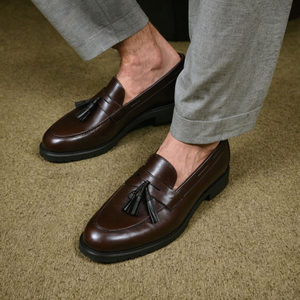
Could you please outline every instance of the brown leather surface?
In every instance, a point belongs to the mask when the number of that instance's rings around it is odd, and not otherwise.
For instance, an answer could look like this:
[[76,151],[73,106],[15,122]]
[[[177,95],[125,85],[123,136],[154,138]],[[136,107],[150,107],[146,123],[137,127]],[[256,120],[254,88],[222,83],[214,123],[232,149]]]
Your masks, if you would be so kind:
[[[164,237],[176,229],[184,220],[202,194],[221,176],[225,173],[229,165],[230,153],[228,141],[222,141],[210,155],[182,185],[175,192],[172,188],[175,184],[177,175],[175,169],[163,158],[156,154],[152,155],[144,165],[122,185],[118,190],[102,207],[92,218],[87,225],[83,235],[85,244],[94,250],[107,252],[131,249],[145,245]],[[150,183],[148,188],[151,195],[155,200],[155,207],[158,213],[159,221],[156,223],[152,223],[149,216],[145,202],[142,201],[138,216],[132,216],[121,210],[122,205],[126,202],[127,195],[147,179]]]
[[180,54],[181,60],[177,65],[158,81],[131,101],[123,106],[122,104],[124,99],[125,93],[124,89],[116,77],[113,77],[109,84],[91,99],[93,100],[100,97],[98,101],[95,109],[89,117],[84,121],[80,121],[75,115],[83,109],[81,108],[76,108],[61,118],[48,129],[44,135],[42,143],[44,148],[50,151],[57,152],[64,152],[82,150],[96,147],[110,140],[125,126],[146,111],[174,103],[174,95],[175,83],[178,75],[182,70],[184,62],[184,55]]

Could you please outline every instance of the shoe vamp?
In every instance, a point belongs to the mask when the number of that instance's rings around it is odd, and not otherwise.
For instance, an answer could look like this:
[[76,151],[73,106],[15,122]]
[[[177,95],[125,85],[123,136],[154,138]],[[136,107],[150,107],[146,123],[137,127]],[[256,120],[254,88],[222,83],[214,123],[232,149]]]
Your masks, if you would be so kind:
[[[84,121],[80,121],[76,116],[80,109],[76,109],[72,111],[63,117],[54,124],[51,129],[52,134],[56,136],[72,136],[81,134],[90,133],[93,131],[98,130],[107,123],[111,123],[107,114],[103,111],[98,106],[92,114]],[[113,129],[109,130],[113,132]],[[103,132],[104,134],[107,130]]]

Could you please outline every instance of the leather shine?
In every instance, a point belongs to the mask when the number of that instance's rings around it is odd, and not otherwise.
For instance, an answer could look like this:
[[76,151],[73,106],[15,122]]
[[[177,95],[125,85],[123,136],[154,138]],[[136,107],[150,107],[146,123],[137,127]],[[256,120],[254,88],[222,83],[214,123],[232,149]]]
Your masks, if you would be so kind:
[[143,113],[149,110],[161,107],[174,103],[174,96],[175,84],[178,74],[182,71],[184,60],[184,55],[180,54],[181,60],[175,67],[149,88],[132,100],[123,106],[123,102],[125,95],[124,89],[115,76],[108,85],[92,98],[92,100],[100,96],[101,97],[97,104],[95,109],[87,119],[83,122],[77,119],[76,115],[83,108],[76,108],[64,116],[51,126],[44,134],[42,144],[45,149],[55,152],[68,152],[93,148],[105,143],[113,138],[125,126]]
[[[208,157],[182,185],[175,191],[172,189],[175,184],[177,177],[176,172],[172,165],[159,155],[153,154],[143,166],[125,182],[91,219],[87,225],[83,234],[83,241],[90,248],[97,251],[106,252],[113,252],[131,249],[146,245],[165,237],[179,227],[185,219],[197,201],[205,192],[214,183],[225,173],[229,166],[230,154],[228,141],[221,141]],[[127,195],[143,182],[147,180],[150,182],[149,187],[149,191],[151,195],[155,200],[155,207],[158,213],[159,221],[156,223],[152,223],[149,216],[145,202],[142,201],[138,216],[133,216],[122,211],[121,207],[126,201]]]

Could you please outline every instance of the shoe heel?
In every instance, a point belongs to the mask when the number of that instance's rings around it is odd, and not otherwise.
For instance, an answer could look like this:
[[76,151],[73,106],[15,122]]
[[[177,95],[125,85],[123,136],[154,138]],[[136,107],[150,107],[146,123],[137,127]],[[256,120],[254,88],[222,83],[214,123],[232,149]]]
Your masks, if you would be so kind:
[[211,200],[217,196],[227,185],[229,181],[229,165],[225,173],[210,187],[207,193],[205,200]]
[[174,108],[174,107],[173,103],[172,105],[168,105],[168,106],[156,111],[155,116],[153,119],[153,125],[156,126],[157,126],[169,123],[172,121],[173,112]]

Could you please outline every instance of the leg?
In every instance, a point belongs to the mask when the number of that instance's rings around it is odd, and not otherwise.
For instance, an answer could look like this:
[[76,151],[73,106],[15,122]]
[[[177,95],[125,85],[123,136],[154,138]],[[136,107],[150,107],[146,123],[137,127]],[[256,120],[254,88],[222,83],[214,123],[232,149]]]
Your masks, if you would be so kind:
[[118,50],[121,56],[121,62],[117,77],[112,79],[108,86],[90,99],[76,104],[77,109],[66,115],[50,127],[44,135],[40,150],[41,155],[46,159],[55,162],[64,162],[92,157],[107,152],[128,132],[141,123],[148,120],[157,124],[171,122],[174,99],[174,88],[176,79],[183,66],[183,57],[178,54],[149,22],[135,1],[130,0],[116,1],[110,1],[108,6],[105,0],[91,1],[66,1],[62,4],[56,1],[48,2],[41,0],[35,0],[36,4],[70,44],[84,59],[90,59],[106,50],[110,46]]
[[183,232],[191,216],[202,201],[214,198],[228,184],[229,162],[229,151],[228,142],[224,140],[252,129],[268,89],[277,60],[288,17],[291,2],[273,1],[243,1],[237,5],[230,1],[221,1],[213,2],[204,0],[191,2],[191,26],[191,41],[184,70],[180,73],[176,87],[176,105],[170,133],[157,153],[150,157],[146,164],[135,173],[105,204],[94,216],[88,224],[80,240],[80,250],[91,259],[102,262],[112,262],[133,258],[156,250],[170,243]]
[[50,22],[79,55],[85,60],[89,60],[97,56],[111,47],[131,36],[139,31],[147,25],[148,19],[135,0],[97,0],[93,1],[69,0],[54,0],[50,1],[44,0],[31,0]]
[[185,67],[178,78],[175,96],[175,108],[171,128],[171,132],[157,153],[170,161],[179,172],[176,188],[185,180],[207,156],[220,140],[224,140],[251,130],[254,126],[270,85],[278,57],[292,1],[245,1],[241,4],[228,3],[228,1],[190,1],[190,10],[189,14],[191,43],[185,61]]
[[125,89],[125,95],[124,104],[128,102],[146,89],[159,79],[180,61],[178,54],[149,22],[147,17],[136,2],[133,0],[111,1],[55,1],[33,0],[35,4],[79,55],[85,60],[89,60],[99,55],[110,47],[117,49],[121,57],[121,64],[117,77]]
[[260,109],[266,96],[274,72],[286,26],[292,1],[269,0],[263,1],[254,0],[235,3],[231,1],[190,0],[190,9],[189,14],[191,43],[187,53],[184,69],[177,81],[175,98],[176,104],[171,130],[171,134],[177,139],[185,143],[200,144],[209,143],[230,138],[251,130],[254,126]]

